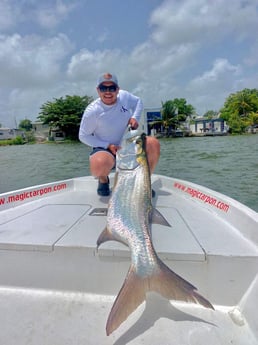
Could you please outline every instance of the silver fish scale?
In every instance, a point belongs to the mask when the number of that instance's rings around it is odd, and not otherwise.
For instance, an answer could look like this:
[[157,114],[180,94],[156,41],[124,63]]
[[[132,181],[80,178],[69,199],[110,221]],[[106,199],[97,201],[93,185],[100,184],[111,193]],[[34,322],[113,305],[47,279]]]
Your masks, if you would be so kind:
[[[108,318],[106,328],[107,335],[111,334],[145,299],[147,291],[154,291],[159,293],[169,299],[175,299],[202,304],[203,306],[214,309],[210,302],[196,292],[196,288],[174,272],[159,259],[154,249],[151,239],[150,223],[157,217],[157,210],[152,208],[151,199],[151,187],[150,174],[145,149],[146,137],[144,134],[135,136],[133,131],[127,130],[122,140],[121,147],[117,155],[117,173],[115,181],[115,186],[109,204],[107,218],[107,226],[100,236],[97,242],[98,246],[102,243],[108,240],[117,240],[129,246],[131,253],[131,265],[129,269],[123,285],[114,303]],[[159,220],[159,224],[168,225],[168,223],[161,217],[160,213],[155,221]]]
[[144,167],[139,165],[136,169],[127,171],[122,169],[119,173],[115,188],[116,193],[113,194],[110,200],[109,208],[107,218],[107,228],[111,231],[114,238],[130,246],[132,263],[135,267],[138,275],[143,276],[152,274],[157,258],[151,242],[149,230],[150,225],[149,220],[146,214],[150,213],[152,207],[150,201],[150,192],[146,186]]

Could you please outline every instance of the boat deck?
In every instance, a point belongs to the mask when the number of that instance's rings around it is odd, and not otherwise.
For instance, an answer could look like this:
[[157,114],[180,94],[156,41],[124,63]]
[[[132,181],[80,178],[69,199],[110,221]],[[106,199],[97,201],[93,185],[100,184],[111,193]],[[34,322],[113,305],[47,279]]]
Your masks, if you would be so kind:
[[1,326],[0,344],[38,344],[50,345],[77,344],[208,344],[258,344],[258,320],[254,316],[258,298],[258,214],[232,199],[204,187],[180,180],[154,175],[152,180],[156,195],[152,203],[170,223],[171,227],[153,224],[152,229],[154,246],[160,257],[171,269],[191,282],[215,307],[215,311],[189,304],[168,301],[153,293],[149,294],[146,304],[141,305],[109,338],[105,334],[105,324],[114,299],[123,283],[130,263],[130,255],[128,248],[117,242],[107,242],[96,251],[96,240],[105,226],[108,198],[96,196],[96,180],[89,176],[38,186],[0,195],[0,302],[1,306],[0,321]]

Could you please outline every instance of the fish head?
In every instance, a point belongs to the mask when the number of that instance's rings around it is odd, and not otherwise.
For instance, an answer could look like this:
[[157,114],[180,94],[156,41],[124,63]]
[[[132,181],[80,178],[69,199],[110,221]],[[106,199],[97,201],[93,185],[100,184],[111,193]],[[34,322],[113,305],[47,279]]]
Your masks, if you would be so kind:
[[145,146],[146,136],[144,133],[139,134],[139,131],[128,128],[125,133],[122,139],[120,146],[121,148],[117,151],[116,164],[117,169],[124,170],[134,170],[146,160]]

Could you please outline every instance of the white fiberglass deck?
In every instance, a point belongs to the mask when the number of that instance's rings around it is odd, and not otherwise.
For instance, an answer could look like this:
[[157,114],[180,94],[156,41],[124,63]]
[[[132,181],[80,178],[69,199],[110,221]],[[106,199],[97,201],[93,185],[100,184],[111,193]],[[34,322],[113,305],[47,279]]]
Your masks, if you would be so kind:
[[105,334],[105,324],[114,299],[120,289],[129,267],[130,257],[128,249],[119,243],[111,242],[104,244],[96,253],[96,241],[105,224],[108,198],[99,198],[96,194],[97,181],[91,177],[86,177],[39,186],[0,195],[0,322],[1,326],[0,344],[11,345],[107,344],[216,344],[258,345],[258,322],[255,311],[258,300],[258,214],[233,200],[211,190],[187,182],[155,175],[152,179],[156,194],[153,203],[171,224],[171,228],[154,224],[152,228],[154,245],[161,259],[177,273],[193,283],[198,289],[215,307],[215,311],[196,306],[170,302],[155,294],[150,294],[146,303],[140,307],[109,338]]

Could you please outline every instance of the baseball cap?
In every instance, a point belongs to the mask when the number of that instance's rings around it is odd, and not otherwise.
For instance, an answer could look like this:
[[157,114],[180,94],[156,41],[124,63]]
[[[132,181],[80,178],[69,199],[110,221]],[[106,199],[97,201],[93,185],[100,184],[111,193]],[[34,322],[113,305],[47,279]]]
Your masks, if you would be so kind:
[[105,73],[101,75],[98,79],[97,83],[97,87],[104,82],[112,82],[118,86],[118,82],[117,77],[113,74],[109,73]]

